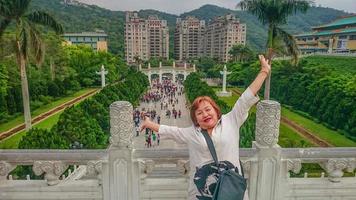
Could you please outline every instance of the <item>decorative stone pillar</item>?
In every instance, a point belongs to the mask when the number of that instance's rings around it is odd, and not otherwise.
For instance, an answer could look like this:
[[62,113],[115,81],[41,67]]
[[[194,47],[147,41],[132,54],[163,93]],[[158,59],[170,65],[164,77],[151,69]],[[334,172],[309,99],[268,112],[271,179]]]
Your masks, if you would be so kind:
[[163,74],[161,70],[160,69],[159,76],[159,80],[161,84],[163,81]]
[[134,126],[132,118],[133,114],[133,107],[130,102],[124,101],[119,101],[112,103],[110,106],[110,134],[111,132],[110,143],[111,145],[120,148],[129,148],[132,143],[133,134],[134,130]]
[[109,175],[102,180],[109,179],[109,191],[110,200],[128,200],[133,199],[133,183],[132,176],[133,178],[132,149],[132,140],[134,132],[134,126],[132,118],[133,114],[133,106],[129,102],[125,101],[118,101],[110,104],[110,134],[111,132],[110,142],[111,144],[108,150],[109,157],[109,161],[108,165],[109,169]]
[[177,67],[176,66],[175,61],[173,61],[173,68]]
[[187,68],[187,64],[188,63],[184,62],[184,67],[185,71]]
[[142,71],[142,64],[139,64],[139,71]]
[[162,62],[159,62],[159,68],[162,68]]
[[151,65],[152,64],[148,63],[148,69],[151,69]]
[[152,82],[151,77],[151,72],[148,72],[148,77],[149,83],[151,86]]
[[257,161],[252,163],[251,169],[253,168],[252,172],[258,174],[253,177],[257,179],[252,187],[254,189],[250,191],[250,200],[256,200],[262,199],[265,200],[280,200],[280,189],[281,183],[280,179],[282,176],[281,170],[282,165],[281,156],[281,149],[277,142],[278,142],[280,118],[280,104],[276,101],[265,100],[258,103],[256,117],[256,124],[255,141],[252,146],[257,149]]
[[256,141],[259,145],[271,147],[275,146],[278,142],[279,133],[280,117],[280,109],[281,111],[280,105],[278,102],[267,100],[263,100],[265,101],[260,101],[257,106],[256,121],[256,133],[255,137]]

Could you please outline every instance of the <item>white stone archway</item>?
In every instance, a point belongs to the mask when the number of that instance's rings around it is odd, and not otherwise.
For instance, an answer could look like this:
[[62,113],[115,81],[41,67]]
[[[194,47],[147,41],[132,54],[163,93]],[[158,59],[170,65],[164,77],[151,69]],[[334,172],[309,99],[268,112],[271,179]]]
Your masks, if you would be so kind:
[[162,66],[162,63],[160,63],[159,67],[151,67],[150,62],[147,67],[148,68],[142,68],[141,64],[139,67],[139,70],[148,76],[150,84],[151,82],[151,76],[154,74],[158,74],[160,82],[162,82],[163,74],[172,74],[173,79],[172,80],[174,83],[176,80],[177,75],[183,75],[183,80],[185,80],[188,75],[193,72],[196,72],[195,64],[191,65],[186,63],[180,64],[176,64],[174,61],[172,66]]

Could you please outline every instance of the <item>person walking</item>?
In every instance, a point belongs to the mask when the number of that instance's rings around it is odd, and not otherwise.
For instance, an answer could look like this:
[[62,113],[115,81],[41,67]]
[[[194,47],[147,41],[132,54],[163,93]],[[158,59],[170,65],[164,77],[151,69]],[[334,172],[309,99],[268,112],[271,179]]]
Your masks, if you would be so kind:
[[161,134],[157,133],[157,146],[159,146],[160,142],[160,135]]
[[140,129],[137,125],[136,130],[136,137],[140,136],[139,135]]
[[152,146],[155,147],[156,140],[156,136],[155,132],[152,132]]
[[[248,112],[251,107],[259,101],[257,94],[269,73],[271,68],[264,56],[260,55],[259,57],[261,68],[255,79],[239,98],[230,112],[223,115],[215,101],[211,98],[207,96],[201,96],[196,98],[193,102],[190,110],[190,114],[193,124],[192,126],[184,128],[173,126],[161,125],[151,121],[146,117],[140,128],[148,128],[159,133],[162,139],[172,139],[178,143],[187,144],[189,150],[190,166],[191,170],[188,195],[190,200],[198,200],[203,199],[208,200],[213,198],[214,191],[219,175],[218,169],[231,170],[242,175],[239,158],[239,130],[248,117]],[[215,147],[217,157],[220,162],[218,167],[214,167],[215,163],[207,146],[208,137],[210,137]],[[249,199],[245,190],[244,200]]]

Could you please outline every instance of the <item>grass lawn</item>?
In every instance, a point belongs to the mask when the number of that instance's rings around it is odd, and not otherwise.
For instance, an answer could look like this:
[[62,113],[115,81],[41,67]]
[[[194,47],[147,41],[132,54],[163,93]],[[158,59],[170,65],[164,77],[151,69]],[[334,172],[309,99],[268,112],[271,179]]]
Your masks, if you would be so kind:
[[284,148],[288,148],[307,147],[316,147],[306,139],[301,136],[292,128],[282,123],[280,125],[280,132],[278,144],[282,147]]
[[[61,98],[53,102],[43,106],[31,112],[32,118],[33,118],[56,107],[62,104],[75,98],[91,91],[95,90],[97,89],[92,88],[88,88],[79,91],[73,94],[63,98]],[[3,132],[8,130],[14,127],[23,123],[24,123],[24,118],[22,114],[14,119],[6,123],[0,124],[0,132]]]
[[[26,135],[27,132],[25,131],[21,131],[15,135],[0,142],[0,149],[17,149],[20,141],[23,136]],[[61,111],[57,113],[39,123],[33,126],[37,128],[48,129],[52,128],[53,125],[57,123],[58,120],[60,115],[63,111]]]
[[340,133],[336,131],[330,129],[321,124],[319,124],[311,120],[301,116],[284,107],[282,109],[282,116],[284,116],[293,121],[301,125],[312,132],[317,136],[322,139],[337,147],[354,147],[356,146],[356,142],[353,141],[349,139]]
[[[356,147],[356,142],[353,141],[344,136],[340,133],[336,131],[330,129],[321,124],[319,124],[292,111],[282,106],[282,116],[287,118],[301,125],[312,132],[317,136],[322,139],[337,147]],[[280,133],[279,144],[283,147],[310,147],[315,146],[311,143],[308,140],[302,137],[292,128],[286,125],[282,124],[280,126]],[[232,97],[218,97],[222,100],[226,102],[229,106],[233,106],[235,102],[239,96],[233,93]],[[254,113],[256,109],[255,106],[250,110]],[[220,88],[212,88],[216,91],[220,90]],[[241,91],[244,89],[236,88]]]
[[[306,129],[307,129],[313,133],[320,138],[324,140],[337,147],[354,147],[356,146],[356,142],[353,141],[349,139],[343,135],[339,132],[330,129],[321,124],[319,124],[294,112],[283,106],[281,112],[282,116],[287,118],[297,123]],[[241,91],[244,89],[238,88],[237,89]]]

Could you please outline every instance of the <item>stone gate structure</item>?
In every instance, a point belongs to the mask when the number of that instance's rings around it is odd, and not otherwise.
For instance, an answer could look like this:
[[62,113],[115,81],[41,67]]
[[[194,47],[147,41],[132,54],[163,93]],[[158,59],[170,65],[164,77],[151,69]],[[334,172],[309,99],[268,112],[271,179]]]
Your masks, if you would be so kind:
[[163,76],[165,74],[171,74],[173,79],[171,80],[174,82],[176,81],[176,77],[179,75],[181,75],[185,78],[182,79],[185,80],[187,76],[191,73],[196,71],[195,64],[191,65],[187,64],[188,63],[178,64],[176,66],[176,63],[174,61],[172,66],[162,66],[162,62],[160,62],[159,65],[159,67],[151,67],[151,66],[149,62],[147,68],[142,68],[142,66],[140,63],[139,67],[139,71],[143,72],[144,74],[148,76],[149,81],[151,84],[151,76],[154,75],[158,75],[159,77],[160,82],[162,82]]

